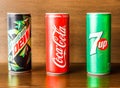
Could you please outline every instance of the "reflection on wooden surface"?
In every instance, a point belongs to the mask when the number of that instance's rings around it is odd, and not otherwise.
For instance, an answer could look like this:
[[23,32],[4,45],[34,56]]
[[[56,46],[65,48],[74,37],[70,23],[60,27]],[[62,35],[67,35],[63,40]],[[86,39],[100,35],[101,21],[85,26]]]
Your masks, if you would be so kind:
[[[22,74],[10,75],[9,73],[8,78],[8,86],[21,86],[25,84],[31,84],[31,73],[24,73],[26,74]],[[26,82],[26,80],[27,80],[27,81]]]
[[46,88],[66,88],[67,86],[67,80],[68,82],[67,78],[68,79],[66,75],[61,75],[63,76],[46,76]]
[[88,75],[87,78],[87,84],[88,88],[96,88],[109,87],[109,76],[104,75],[106,76],[96,76]]
[[13,75],[9,74],[8,75],[7,64],[0,64],[0,88],[5,88],[9,87],[16,88],[48,88],[82,88],[80,87],[87,88],[103,88],[116,87],[120,87],[120,72],[119,67],[120,69],[120,64],[112,64],[111,73],[111,74],[103,76],[99,76],[87,75],[86,70],[86,65],[84,64],[71,64],[70,71],[68,74],[57,76],[50,76],[46,75],[45,66],[45,64],[35,64],[37,63],[33,64],[33,68],[31,72],[29,73],[17,74]]

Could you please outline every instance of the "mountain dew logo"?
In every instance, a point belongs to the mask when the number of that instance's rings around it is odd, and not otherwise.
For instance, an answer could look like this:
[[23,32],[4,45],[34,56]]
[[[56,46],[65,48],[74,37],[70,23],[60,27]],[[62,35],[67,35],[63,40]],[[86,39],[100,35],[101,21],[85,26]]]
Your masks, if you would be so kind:
[[13,58],[21,51],[26,44],[30,38],[30,29],[29,18],[27,18],[21,21],[20,19],[20,21],[16,21],[14,22],[15,28],[16,29],[12,29],[8,31],[9,37],[9,51],[8,49],[9,53],[9,55],[12,51]]
[[99,32],[92,33],[90,34],[89,39],[91,39],[95,38],[94,42],[93,43],[90,51],[90,55],[97,53],[96,52],[96,50],[97,48],[101,50],[106,50],[108,46],[108,42],[105,38],[101,38],[103,33],[103,31]]
[[[28,40],[29,40],[30,37],[29,35],[30,35],[30,26],[27,29],[24,34],[22,35],[22,32],[15,38],[18,39],[18,42],[15,43],[13,46],[14,49],[13,49],[13,56],[16,56],[18,52],[19,53],[20,50],[24,47]],[[22,35],[22,36],[21,35]]]

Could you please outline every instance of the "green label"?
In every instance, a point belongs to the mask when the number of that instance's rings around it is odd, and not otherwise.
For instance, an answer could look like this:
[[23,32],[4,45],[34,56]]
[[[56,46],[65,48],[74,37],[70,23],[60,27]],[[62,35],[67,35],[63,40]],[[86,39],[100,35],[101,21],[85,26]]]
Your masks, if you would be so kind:
[[109,72],[110,70],[110,55],[111,39],[111,19],[110,21],[111,17],[110,14],[87,14],[87,28],[86,32],[87,52],[86,54],[87,58],[87,70],[89,73],[98,74],[105,74]]

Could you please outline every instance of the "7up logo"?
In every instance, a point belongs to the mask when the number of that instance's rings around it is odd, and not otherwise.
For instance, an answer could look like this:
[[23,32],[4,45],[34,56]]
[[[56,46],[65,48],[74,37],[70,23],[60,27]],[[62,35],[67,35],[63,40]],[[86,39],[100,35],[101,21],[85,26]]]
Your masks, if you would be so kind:
[[96,38],[93,43],[90,51],[90,55],[95,54],[96,53],[96,49],[99,48],[100,50],[104,50],[107,49],[108,45],[108,41],[104,38],[101,38],[101,37],[103,33],[103,31],[100,32],[92,33],[91,33],[89,37],[89,39]]
[[108,46],[108,42],[105,38],[101,38],[98,42],[97,45],[100,50],[105,50]]

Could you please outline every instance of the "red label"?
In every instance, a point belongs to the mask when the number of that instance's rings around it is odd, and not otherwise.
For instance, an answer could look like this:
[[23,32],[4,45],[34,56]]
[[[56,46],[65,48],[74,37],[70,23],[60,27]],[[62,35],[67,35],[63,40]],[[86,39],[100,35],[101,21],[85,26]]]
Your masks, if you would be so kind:
[[57,66],[61,68],[64,68],[66,65],[65,57],[66,55],[66,37],[65,39],[66,35],[66,27],[65,26],[63,27],[59,26],[58,29],[54,24],[53,26],[53,31],[54,29],[52,36],[53,34],[52,39],[53,41],[56,45],[55,51],[56,51],[55,55],[52,59],[53,63]]
[[68,45],[69,41],[69,25],[68,27],[69,23],[69,18],[68,14],[56,14],[52,13],[54,14],[46,14],[46,60],[47,58],[46,63],[46,68],[47,72],[60,73],[64,73],[68,71],[69,65],[69,43]]
[[108,45],[108,41],[104,38],[102,38],[98,41],[97,45],[100,50],[104,50],[107,49]]

